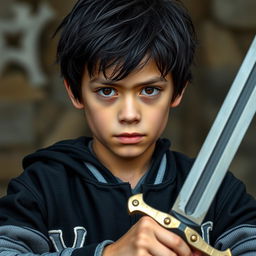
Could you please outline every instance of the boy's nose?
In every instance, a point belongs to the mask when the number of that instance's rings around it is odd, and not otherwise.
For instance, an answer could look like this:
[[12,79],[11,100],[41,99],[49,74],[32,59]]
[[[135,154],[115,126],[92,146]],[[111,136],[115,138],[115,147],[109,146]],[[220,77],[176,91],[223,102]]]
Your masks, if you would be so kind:
[[141,115],[139,107],[139,103],[132,97],[126,97],[122,102],[120,105],[120,107],[118,115],[119,122],[124,123],[129,123],[127,124],[133,123],[137,123],[140,121],[141,117]]

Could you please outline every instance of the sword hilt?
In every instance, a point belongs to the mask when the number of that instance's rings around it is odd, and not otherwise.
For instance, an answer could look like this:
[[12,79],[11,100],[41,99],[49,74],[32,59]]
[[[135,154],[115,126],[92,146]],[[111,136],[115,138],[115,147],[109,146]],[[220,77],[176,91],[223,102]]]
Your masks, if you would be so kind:
[[230,249],[228,249],[225,251],[220,251],[214,248],[204,241],[202,237],[193,229],[184,224],[180,221],[174,217],[166,213],[157,210],[151,207],[144,202],[142,194],[137,194],[131,197],[130,196],[128,203],[128,207],[129,213],[142,213],[147,215],[151,217],[161,225],[167,229],[172,229],[176,233],[182,237],[190,246],[197,250],[202,252],[206,255],[211,256],[232,256]]

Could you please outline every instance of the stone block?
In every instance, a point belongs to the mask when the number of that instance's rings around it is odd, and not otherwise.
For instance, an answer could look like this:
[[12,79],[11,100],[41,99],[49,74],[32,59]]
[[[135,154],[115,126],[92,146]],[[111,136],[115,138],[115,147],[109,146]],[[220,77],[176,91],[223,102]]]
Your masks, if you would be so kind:
[[187,9],[188,9],[189,13],[191,16],[194,23],[198,23],[202,20],[206,18],[209,14],[209,2],[204,0],[192,0],[194,1],[188,0],[182,0],[182,1]]
[[36,150],[31,147],[23,148],[14,147],[16,148],[5,150],[1,150],[0,153],[0,184],[8,182],[11,178],[13,178],[17,176],[23,171],[22,166],[22,159],[27,155],[35,151]]
[[58,104],[64,105],[65,106],[72,107],[72,104],[70,99],[69,98],[65,88],[63,79],[58,73],[51,77],[51,91],[52,99]]
[[242,59],[242,55],[236,41],[236,39],[230,31],[224,28],[217,25],[210,21],[203,23],[200,32],[200,38],[201,44],[203,51],[203,57],[205,64],[211,68],[223,67],[230,66],[240,66]]
[[0,147],[11,147],[17,145],[26,145],[33,144],[35,140],[34,119],[35,115],[34,111],[33,104],[29,103],[4,103],[0,102],[0,134],[1,134],[0,139]]
[[229,26],[233,28],[240,29],[256,29],[256,1],[254,0],[213,0],[212,5],[212,9],[213,15],[218,21],[226,26]]
[[42,138],[47,137],[52,128],[55,126],[57,121],[62,114],[63,110],[63,108],[58,104],[54,101],[50,99],[49,99],[41,101],[38,105],[37,103],[37,115],[39,118],[34,119],[35,123],[35,129],[40,140],[40,138]]
[[48,132],[47,136],[45,136],[43,141],[42,142],[42,147],[45,147],[50,145],[60,140],[69,139],[75,138],[83,135],[88,136],[90,135],[90,132],[85,120],[83,112],[75,109],[70,109],[68,108],[64,110],[63,111],[62,115],[59,116],[55,123],[55,126],[50,130]]
[[0,1],[0,17],[3,18],[1,17],[5,17],[9,16],[11,11],[9,10],[12,8],[10,8],[14,0],[11,0],[7,1]]
[[199,51],[199,56],[202,73],[203,81],[207,86],[202,86],[202,89],[207,88],[206,95],[211,95],[211,98],[216,98],[218,102],[222,102],[223,98],[219,95],[225,95],[228,89],[233,81],[238,70],[243,60],[243,54],[238,44],[234,35],[230,31],[223,28],[209,21],[202,25],[199,36],[201,45]]
[[18,73],[12,73],[11,75],[7,75],[2,77],[0,77],[0,101],[3,102],[3,101],[10,102],[31,101],[35,101],[43,99],[46,95],[43,89],[39,88],[35,88],[30,85],[23,74],[16,72]]

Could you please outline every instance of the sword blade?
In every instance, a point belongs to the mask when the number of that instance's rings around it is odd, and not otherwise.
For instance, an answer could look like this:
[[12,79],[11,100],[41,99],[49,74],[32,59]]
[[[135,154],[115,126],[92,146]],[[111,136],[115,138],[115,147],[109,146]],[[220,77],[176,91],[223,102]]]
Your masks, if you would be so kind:
[[221,184],[231,162],[256,112],[256,37],[255,37],[235,79],[217,116],[209,133],[198,155],[184,184],[170,212],[174,212],[199,225],[203,222],[205,216],[216,194],[218,189]]

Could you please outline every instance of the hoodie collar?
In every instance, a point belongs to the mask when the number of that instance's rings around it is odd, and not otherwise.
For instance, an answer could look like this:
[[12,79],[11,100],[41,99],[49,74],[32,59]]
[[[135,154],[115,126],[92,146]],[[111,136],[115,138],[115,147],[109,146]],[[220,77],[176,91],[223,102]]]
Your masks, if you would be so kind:
[[[82,177],[96,180],[103,183],[113,184],[117,184],[120,182],[104,165],[100,163],[95,155],[91,151],[89,146],[93,138],[83,137],[78,138],[78,139],[61,141],[47,148],[41,149],[30,155],[24,158],[23,163],[24,169],[37,162],[42,162],[52,164],[53,162],[58,163],[70,172],[74,172]],[[152,157],[151,165],[145,176],[141,179],[140,184],[146,183],[147,184],[158,184],[162,182],[166,172],[166,154],[169,150],[170,144],[169,140],[165,139],[159,139],[156,144],[156,147]]]
[[[156,148],[154,152],[149,170],[143,175],[134,189],[135,192],[140,192],[142,184],[146,183],[145,182],[154,184],[155,185],[162,183],[164,177],[166,172],[167,166],[167,158],[166,153],[169,149],[170,145],[169,141],[165,139],[159,139],[156,145]],[[111,181],[108,181],[107,177],[104,177],[104,173],[99,169],[95,167],[91,162],[85,161],[84,163],[90,172],[95,178],[98,181],[104,183],[111,183]],[[91,154],[96,158],[97,158],[92,148],[92,141],[89,141],[87,147]],[[115,179],[115,183],[123,183],[123,181],[113,175]]]

